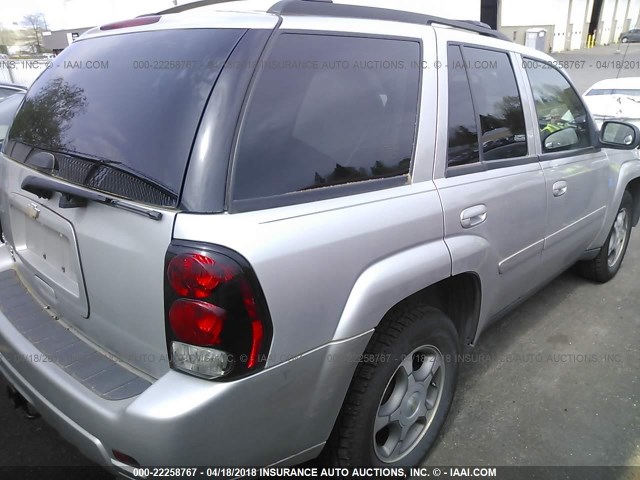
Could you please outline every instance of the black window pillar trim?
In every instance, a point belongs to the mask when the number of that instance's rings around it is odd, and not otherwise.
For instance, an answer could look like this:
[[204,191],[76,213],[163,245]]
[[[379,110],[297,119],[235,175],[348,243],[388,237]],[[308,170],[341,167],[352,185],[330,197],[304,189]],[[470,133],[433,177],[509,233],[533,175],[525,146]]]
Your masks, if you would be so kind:
[[475,97],[471,83],[471,79],[467,67],[467,59],[464,44],[457,44],[463,61],[463,70],[464,70],[468,85],[474,114],[474,118],[476,125],[478,148],[478,160],[480,164],[484,164],[484,150],[482,144],[482,126],[479,115]]
[[251,80],[255,73],[260,58],[269,38],[275,30],[259,29],[249,29],[238,43],[228,58],[225,66],[221,72],[204,110],[191,152],[180,198],[179,209],[190,212],[205,213],[218,213],[224,211],[230,162],[235,134],[241,115],[242,106]]

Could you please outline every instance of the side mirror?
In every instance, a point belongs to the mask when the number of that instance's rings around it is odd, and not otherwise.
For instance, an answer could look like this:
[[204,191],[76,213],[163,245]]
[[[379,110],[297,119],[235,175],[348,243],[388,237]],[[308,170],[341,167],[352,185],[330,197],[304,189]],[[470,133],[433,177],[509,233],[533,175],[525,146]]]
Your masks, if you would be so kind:
[[628,123],[617,121],[605,121],[601,126],[599,140],[602,147],[607,148],[626,150],[631,150],[640,146],[640,130],[635,126]]
[[544,139],[544,146],[547,151],[560,150],[564,148],[570,147],[578,143],[579,139],[575,129],[569,127],[552,133]]

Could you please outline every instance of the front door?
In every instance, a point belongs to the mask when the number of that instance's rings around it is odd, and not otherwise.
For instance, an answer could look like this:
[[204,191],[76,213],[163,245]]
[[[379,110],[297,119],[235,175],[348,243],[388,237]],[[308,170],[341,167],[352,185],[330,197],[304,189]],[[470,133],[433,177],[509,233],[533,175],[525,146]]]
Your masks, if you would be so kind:
[[603,224],[609,192],[607,155],[604,151],[594,148],[591,121],[580,98],[564,75],[553,66],[536,60],[527,59],[523,62],[533,95],[538,125],[536,144],[545,179],[548,208],[543,256],[544,268],[551,276],[572,265],[594,239]]

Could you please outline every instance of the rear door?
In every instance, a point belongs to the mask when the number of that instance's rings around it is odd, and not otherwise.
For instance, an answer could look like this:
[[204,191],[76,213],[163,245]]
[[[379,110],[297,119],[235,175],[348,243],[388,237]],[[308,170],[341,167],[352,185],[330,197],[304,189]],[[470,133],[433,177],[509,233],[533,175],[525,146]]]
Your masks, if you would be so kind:
[[574,263],[594,239],[603,224],[610,190],[608,170],[609,164],[606,153],[602,150],[594,148],[591,121],[580,97],[563,74],[552,65],[539,61],[525,58],[522,62],[532,91],[538,125],[535,142],[546,183],[546,196],[549,207],[547,215],[543,259],[545,269],[548,275],[556,274]]
[[[454,274],[472,270],[481,276],[483,284],[483,316],[492,316],[523,296],[536,285],[541,259],[546,211],[544,178],[531,143],[529,117],[524,114],[525,107],[513,66],[513,57],[510,53],[488,47],[451,41],[446,46],[446,68],[440,71],[439,89],[447,95],[440,95],[440,111],[448,113],[439,120],[448,127],[446,139],[439,135],[439,152],[436,165],[444,170],[435,172],[435,180],[442,202],[445,218],[445,240],[451,252]],[[438,31],[439,39],[450,34]]]
[[17,271],[27,286],[67,324],[98,346],[153,377],[167,370],[163,296],[164,262],[189,156],[203,111],[227,58],[247,31],[245,29],[195,29],[131,32],[79,41],[64,51],[31,87],[8,135],[0,165],[0,216],[7,238],[15,253]]

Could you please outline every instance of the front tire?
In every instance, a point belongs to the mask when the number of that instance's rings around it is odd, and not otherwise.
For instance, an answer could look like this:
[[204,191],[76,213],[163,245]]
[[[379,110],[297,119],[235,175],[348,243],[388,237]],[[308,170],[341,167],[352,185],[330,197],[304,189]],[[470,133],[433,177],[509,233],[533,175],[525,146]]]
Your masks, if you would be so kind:
[[413,466],[420,462],[433,444],[445,420],[454,395],[457,378],[458,335],[452,321],[440,311],[424,304],[400,306],[390,312],[376,329],[363,358],[364,362],[358,365],[341,412],[321,459],[333,465],[344,466]]
[[623,37],[621,40],[622,43],[628,43],[629,41],[630,40],[626,37]]
[[619,270],[622,264],[630,238],[632,217],[633,201],[631,194],[627,191],[625,191],[613,225],[605,243],[597,257],[591,260],[578,263],[580,273],[585,277],[591,280],[601,283],[607,282],[613,278]]

